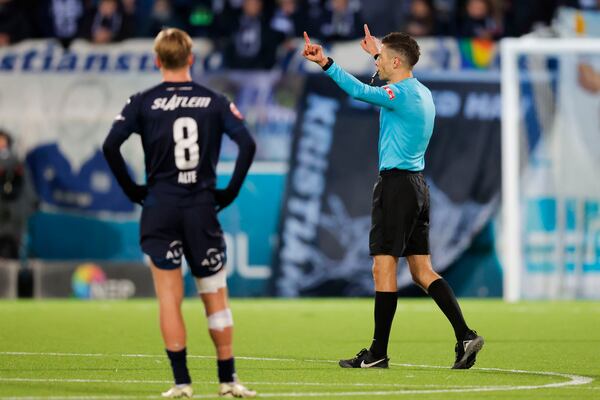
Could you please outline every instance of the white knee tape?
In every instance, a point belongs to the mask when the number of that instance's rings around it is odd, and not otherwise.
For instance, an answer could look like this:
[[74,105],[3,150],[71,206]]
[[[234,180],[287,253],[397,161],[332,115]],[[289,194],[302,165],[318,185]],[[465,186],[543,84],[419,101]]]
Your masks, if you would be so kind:
[[233,319],[231,311],[229,308],[222,310],[210,315],[207,317],[208,325],[209,330],[216,330],[221,331],[229,327],[233,326]]
[[196,282],[198,293],[202,294],[205,293],[217,293],[218,289],[226,287],[226,272],[224,267],[220,271],[213,275],[205,278],[196,278]]

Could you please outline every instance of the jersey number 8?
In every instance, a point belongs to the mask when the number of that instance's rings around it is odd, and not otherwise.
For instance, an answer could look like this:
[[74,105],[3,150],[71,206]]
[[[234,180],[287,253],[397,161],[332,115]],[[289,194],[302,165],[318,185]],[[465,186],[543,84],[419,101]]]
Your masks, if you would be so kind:
[[174,152],[176,165],[179,170],[188,170],[196,168],[199,162],[199,146],[197,142],[198,138],[198,127],[196,122],[193,118],[187,117],[181,117],[176,119],[173,126],[173,136],[175,144]]

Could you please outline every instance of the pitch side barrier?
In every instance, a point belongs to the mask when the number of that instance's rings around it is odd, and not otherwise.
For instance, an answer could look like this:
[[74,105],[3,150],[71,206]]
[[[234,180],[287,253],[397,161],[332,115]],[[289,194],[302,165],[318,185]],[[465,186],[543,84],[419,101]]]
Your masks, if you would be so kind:
[[1,259],[0,257],[0,298],[6,298],[11,299],[17,297],[17,286],[19,267],[19,263],[13,260]]
[[34,298],[61,298],[68,297],[82,299],[125,299],[137,297],[153,297],[155,292],[150,271],[148,266],[142,262],[113,262],[102,260],[86,261],[82,260],[54,261],[30,260],[30,264],[33,274],[33,292]]

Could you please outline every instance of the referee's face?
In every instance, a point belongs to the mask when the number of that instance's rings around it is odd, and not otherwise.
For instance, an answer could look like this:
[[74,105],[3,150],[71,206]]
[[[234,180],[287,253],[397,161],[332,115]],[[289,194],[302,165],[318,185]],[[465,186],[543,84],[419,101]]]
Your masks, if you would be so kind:
[[384,45],[376,62],[379,78],[384,81],[390,78],[390,75],[395,67],[395,63],[398,62],[394,60],[398,58],[398,57]]

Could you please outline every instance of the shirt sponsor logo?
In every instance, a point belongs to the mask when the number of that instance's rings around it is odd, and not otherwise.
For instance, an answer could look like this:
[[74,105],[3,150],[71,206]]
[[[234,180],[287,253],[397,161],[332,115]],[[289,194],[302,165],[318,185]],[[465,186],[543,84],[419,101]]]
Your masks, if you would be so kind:
[[165,111],[174,110],[180,108],[204,108],[208,107],[212,99],[209,97],[201,97],[193,96],[195,97],[181,96],[174,95],[169,98],[165,97],[159,98],[154,99],[151,109],[154,110],[160,109]]
[[178,240],[177,240],[170,243],[169,248],[167,251],[166,255],[166,259],[171,261],[174,265],[180,265],[182,260],[183,252],[182,242]]
[[207,268],[209,271],[214,272],[218,271],[224,266],[225,258],[225,253],[217,248],[209,248],[207,251],[206,257],[201,263],[202,266]]

